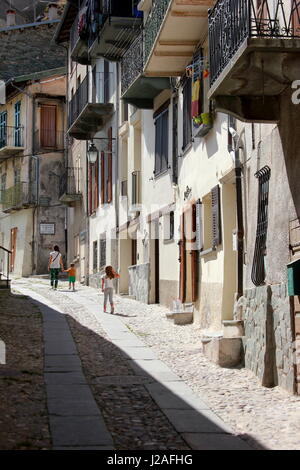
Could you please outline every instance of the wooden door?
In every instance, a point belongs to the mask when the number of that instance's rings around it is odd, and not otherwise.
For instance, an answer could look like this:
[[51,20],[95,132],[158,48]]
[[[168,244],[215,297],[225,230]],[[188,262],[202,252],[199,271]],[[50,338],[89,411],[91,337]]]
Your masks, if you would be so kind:
[[12,272],[14,271],[15,263],[17,239],[17,234],[18,228],[13,228],[12,230],[11,228],[10,241],[10,251],[12,252],[10,256],[10,272]]
[[198,298],[198,253],[196,243],[196,236],[197,222],[196,218],[197,214],[196,208],[196,204],[193,204],[192,209],[192,224],[191,257],[191,268],[192,290],[192,302],[196,302]]
[[[295,261],[300,258],[300,219],[296,219],[290,222],[290,257],[291,261]],[[300,296],[295,296],[290,298],[292,321],[293,339],[295,342],[297,349],[299,348],[300,340]],[[295,389],[296,393],[300,395],[300,364],[296,363],[296,360],[294,365],[295,381]]]
[[160,300],[160,293],[159,289],[160,277],[159,252],[159,237],[156,237],[155,242],[155,303],[158,304],[159,304]]
[[41,112],[40,135],[40,143],[41,147],[46,148],[56,148],[56,106],[52,105],[41,105]]
[[186,215],[182,214],[180,227],[181,235],[179,245],[179,251],[180,273],[180,280],[179,282],[180,286],[179,293],[179,297],[182,303],[185,303],[186,297],[186,249],[185,226],[185,216]]

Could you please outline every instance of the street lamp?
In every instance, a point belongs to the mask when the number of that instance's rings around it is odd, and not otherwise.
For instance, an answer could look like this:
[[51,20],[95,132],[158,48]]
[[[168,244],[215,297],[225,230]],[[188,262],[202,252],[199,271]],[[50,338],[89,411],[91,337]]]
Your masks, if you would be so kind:
[[98,150],[94,143],[92,141],[89,145],[88,151],[87,152],[87,156],[89,163],[93,164],[96,163],[98,156]]

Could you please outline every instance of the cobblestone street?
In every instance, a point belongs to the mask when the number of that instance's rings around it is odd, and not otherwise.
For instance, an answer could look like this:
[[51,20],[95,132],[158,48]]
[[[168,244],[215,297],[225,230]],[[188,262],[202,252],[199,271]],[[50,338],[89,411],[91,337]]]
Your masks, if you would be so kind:
[[[57,292],[50,290],[48,281],[43,278],[17,279],[13,282],[13,294],[29,295],[35,315],[38,310],[42,311],[44,324],[44,376],[49,412],[49,427],[53,448],[102,448],[122,450],[219,449],[245,449],[249,447],[257,449],[300,449],[300,399],[289,395],[284,390],[262,388],[252,373],[244,369],[222,369],[208,362],[201,352],[200,330],[193,326],[176,326],[166,318],[167,309],[159,306],[149,306],[127,299],[117,297],[115,315],[102,314],[102,294],[95,289],[79,286],[75,293],[68,291],[67,282],[61,281]],[[28,436],[29,448],[49,448],[49,435],[44,431],[44,443],[38,444]],[[0,386],[5,392],[5,368],[12,369],[9,343],[7,366],[1,366]],[[75,435],[77,427],[82,427],[83,419],[87,429],[94,427],[95,433],[89,437]],[[39,425],[45,430],[45,408],[38,411],[42,417]],[[1,322],[9,304],[5,302],[1,308]],[[19,419],[23,411],[17,406],[15,419]],[[14,342],[13,335],[2,338],[8,342]],[[79,389],[84,391],[85,398],[77,396]],[[15,315],[21,306],[14,303]],[[75,436],[66,438],[67,429]],[[11,442],[11,448],[18,448],[19,444]],[[34,428],[29,426],[28,433],[33,434]],[[98,442],[99,435],[104,436],[102,443]],[[41,319],[35,318],[37,328]],[[65,397],[73,393],[71,401]],[[74,417],[74,405],[78,409]],[[29,342],[28,332],[24,339]],[[77,350],[81,361],[77,361]],[[39,356],[41,349],[34,353]]]

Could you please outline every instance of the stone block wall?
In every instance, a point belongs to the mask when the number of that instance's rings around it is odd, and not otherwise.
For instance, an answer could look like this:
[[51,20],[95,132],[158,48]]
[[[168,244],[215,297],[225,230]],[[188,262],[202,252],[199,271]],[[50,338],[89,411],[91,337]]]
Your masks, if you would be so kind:
[[294,361],[293,346],[293,328],[291,316],[290,302],[287,292],[286,284],[277,284],[279,285],[264,286],[247,290],[243,300],[243,314],[245,326],[244,350],[245,356],[245,367],[253,371],[265,387],[271,387],[279,385],[293,394],[295,385]]
[[135,297],[137,301],[140,301],[147,304],[149,303],[150,279],[150,262],[145,264],[129,267],[129,294]]

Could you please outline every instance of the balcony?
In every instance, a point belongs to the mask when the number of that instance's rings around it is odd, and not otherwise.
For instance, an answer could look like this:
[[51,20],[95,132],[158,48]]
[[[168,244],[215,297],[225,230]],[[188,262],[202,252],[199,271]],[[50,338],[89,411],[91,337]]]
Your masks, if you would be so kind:
[[79,24],[80,17],[83,12],[79,12],[70,30],[70,53],[72,60],[79,63],[83,65],[89,65],[90,63],[88,52],[88,42],[87,38],[80,37],[78,28]]
[[99,16],[99,22],[90,25],[89,42],[89,54],[91,58],[103,57],[111,61],[119,61],[127,49],[137,36],[142,26],[142,12],[137,11],[138,0],[124,0],[104,0],[101,14]]
[[122,60],[121,92],[122,98],[126,103],[133,105],[140,109],[153,109],[153,100],[162,90],[170,88],[170,82],[169,78],[163,77],[147,77],[144,73],[144,33],[142,32],[125,54]]
[[81,189],[82,181],[82,169],[77,167],[78,168],[72,167],[66,167],[60,179],[59,188],[59,201],[67,205],[71,206],[78,201],[82,200],[82,193]]
[[54,129],[41,129],[34,132],[34,150],[36,153],[43,152],[49,152],[61,150],[62,152],[65,148],[65,133],[62,131],[57,131]]
[[209,98],[214,98],[217,110],[230,114],[246,122],[275,122],[279,120],[280,101],[279,96],[295,80],[299,79],[300,25],[300,3],[295,1],[289,2],[262,0],[258,9],[254,0],[219,0],[209,15],[209,28],[211,87],[209,93]]
[[20,182],[7,189],[0,191],[0,204],[3,212],[6,213],[27,208],[36,204],[36,198],[33,193],[32,188],[30,183]]
[[215,0],[155,0],[152,10],[145,24],[145,71],[148,76],[181,76],[192,59],[196,48],[199,43],[206,35],[208,27],[207,14],[208,9],[215,4]]
[[23,127],[18,127],[6,126],[0,125],[0,161],[10,157],[18,154],[24,150],[23,133],[24,130]]
[[86,76],[69,103],[69,125],[68,134],[72,137],[79,140],[88,140],[92,138],[96,132],[100,131],[104,127],[106,122],[111,118],[114,112],[114,105],[108,102],[110,94],[111,73],[106,74],[101,72],[97,72]]

